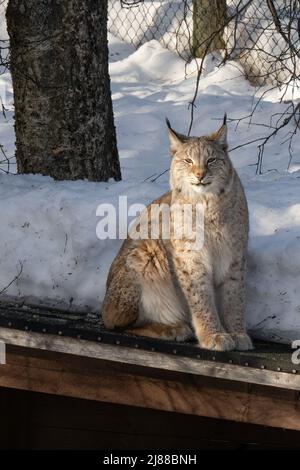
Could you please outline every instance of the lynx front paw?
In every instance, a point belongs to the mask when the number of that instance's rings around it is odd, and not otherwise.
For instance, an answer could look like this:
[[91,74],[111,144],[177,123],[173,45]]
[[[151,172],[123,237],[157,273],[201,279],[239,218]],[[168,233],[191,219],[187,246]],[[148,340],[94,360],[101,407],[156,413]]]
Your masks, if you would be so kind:
[[251,350],[253,349],[253,345],[251,340],[249,336],[245,333],[236,333],[231,335],[235,343],[235,349],[240,351]]
[[230,334],[226,333],[215,333],[217,334],[213,334],[206,336],[206,338],[201,340],[200,345],[203,348],[211,350],[220,351],[229,351],[235,349],[235,343]]

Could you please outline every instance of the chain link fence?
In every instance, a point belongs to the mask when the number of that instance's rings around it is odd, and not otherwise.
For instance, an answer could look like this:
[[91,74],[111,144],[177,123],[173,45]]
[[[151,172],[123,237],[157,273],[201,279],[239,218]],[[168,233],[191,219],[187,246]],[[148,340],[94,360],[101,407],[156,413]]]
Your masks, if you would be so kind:
[[297,80],[300,72],[299,64],[300,52],[300,0],[152,0],[109,0],[109,16],[108,27],[110,32],[137,47],[150,40],[156,39],[165,47],[176,52],[187,61],[195,56],[202,57],[212,50],[219,50],[224,60],[234,59],[241,61],[248,79],[256,84],[285,84],[291,80]]
[[191,53],[192,37],[191,39],[193,18],[192,15],[192,0],[186,0],[109,0],[108,7],[108,30],[113,34],[137,47],[152,39],[156,39],[165,47],[176,52],[185,58],[191,57]]
[[231,59],[239,59],[250,81],[261,84],[284,85],[292,81],[296,84],[300,70],[300,0],[260,0],[242,1],[235,0],[229,2],[228,17],[235,17],[227,25],[224,30],[225,52],[226,56]]

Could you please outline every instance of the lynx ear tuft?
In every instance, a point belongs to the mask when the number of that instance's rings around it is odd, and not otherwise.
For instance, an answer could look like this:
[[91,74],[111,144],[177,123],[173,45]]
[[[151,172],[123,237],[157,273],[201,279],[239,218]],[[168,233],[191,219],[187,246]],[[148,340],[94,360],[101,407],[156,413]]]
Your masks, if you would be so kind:
[[189,139],[188,137],[182,134],[178,133],[172,129],[170,122],[168,118],[166,118],[166,123],[168,128],[168,132],[170,147],[170,151],[173,156],[177,151],[181,149],[183,144]]
[[219,143],[224,149],[225,150],[227,150],[228,145],[227,140],[227,114],[225,113],[222,126],[215,132],[210,135],[209,138]]
[[168,118],[167,117],[165,118],[167,126],[169,130],[172,130],[170,122]]

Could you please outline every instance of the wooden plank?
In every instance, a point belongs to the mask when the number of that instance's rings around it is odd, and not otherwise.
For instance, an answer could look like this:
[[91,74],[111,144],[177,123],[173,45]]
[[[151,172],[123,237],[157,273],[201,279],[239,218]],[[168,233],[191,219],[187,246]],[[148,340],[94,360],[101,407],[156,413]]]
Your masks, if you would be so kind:
[[[31,402],[31,418],[33,425],[42,429],[46,427],[95,430],[108,434],[115,434],[119,432],[133,437],[131,449],[136,447],[139,437],[148,436],[155,437],[161,448],[166,436],[171,436],[181,443],[178,448],[199,448],[201,438],[210,441],[230,441],[241,442],[273,444],[275,448],[282,446],[290,447],[296,445],[300,446],[299,432],[233,422],[183,414],[163,412],[164,411],[110,404],[64,397],[51,396],[43,394],[34,394],[34,398]],[[18,391],[19,395],[31,393]],[[143,448],[154,448],[149,446]]]
[[[20,391],[11,389],[9,394],[7,389],[0,389],[0,414],[1,418],[0,435],[0,449],[12,449],[16,444],[21,448],[26,448],[29,443],[30,430],[29,421],[31,412],[30,411],[30,397],[26,400],[20,399]],[[1,367],[0,372],[1,374]]]
[[300,448],[299,432],[222,420],[175,413],[170,413],[158,410],[103,403],[66,397],[0,388],[0,409],[1,417],[0,440],[0,449],[66,449],[70,448],[83,449],[170,449],[241,448],[263,448],[270,447],[278,449]]
[[300,411],[298,394],[290,390],[276,389],[225,380],[167,371],[160,371],[139,367],[119,365],[111,368],[103,361],[75,357],[71,355],[8,347],[7,364],[0,367],[0,386],[98,401],[166,411],[184,413],[198,416],[209,417],[289,429],[300,430]]
[[294,390],[300,390],[300,375],[287,373],[256,369],[248,367],[201,360],[173,355],[130,348],[122,346],[118,347],[113,345],[99,343],[83,340],[29,332],[4,328],[0,328],[0,337],[6,344],[64,353],[78,356],[108,360],[113,362],[137,365],[165,370],[171,370],[185,373],[249,383],[258,384]]

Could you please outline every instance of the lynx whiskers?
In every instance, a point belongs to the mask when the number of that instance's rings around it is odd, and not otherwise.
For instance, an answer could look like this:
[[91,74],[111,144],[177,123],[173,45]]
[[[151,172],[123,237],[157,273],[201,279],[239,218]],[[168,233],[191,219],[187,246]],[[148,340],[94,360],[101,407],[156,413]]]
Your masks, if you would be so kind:
[[[186,238],[178,239],[173,236],[174,230],[170,231],[170,238],[146,239],[131,239],[130,234],[123,244],[110,269],[102,313],[104,324],[108,329],[121,328],[133,334],[183,341],[195,335],[200,347],[213,350],[252,349],[252,344],[245,327],[245,274],[248,234],[248,213],[246,200],[240,180],[229,158],[227,151],[227,129],[225,116],[223,124],[219,130],[207,136],[199,137],[188,137],[174,131],[167,119],[170,148],[172,159],[170,171],[170,190],[152,204],[183,205],[190,204],[194,211],[198,203],[204,207],[204,236],[202,246],[196,250],[186,243]],[[171,230],[176,220],[171,216],[170,220]],[[151,211],[151,203],[146,210]]]

